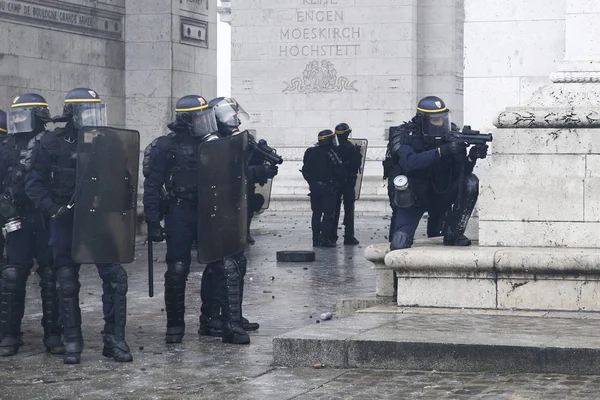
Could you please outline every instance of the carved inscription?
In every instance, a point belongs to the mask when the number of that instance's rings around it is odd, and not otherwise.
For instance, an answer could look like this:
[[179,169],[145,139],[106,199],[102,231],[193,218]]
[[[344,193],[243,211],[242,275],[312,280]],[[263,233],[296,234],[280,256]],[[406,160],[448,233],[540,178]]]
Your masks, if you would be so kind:
[[79,6],[68,8],[66,3],[64,8],[44,6],[34,2],[26,1],[0,0],[0,19],[26,22],[32,24],[57,29],[77,32],[95,36],[121,39],[123,29],[122,17],[118,14],[106,11]]
[[309,6],[295,10],[294,21],[299,25],[282,27],[280,28],[278,41],[282,42],[279,46],[279,56],[283,58],[305,58],[316,57],[320,58],[339,57],[356,57],[360,55],[361,46],[359,41],[362,37],[362,26],[346,26],[345,10],[337,7],[337,0],[303,0],[303,6]]

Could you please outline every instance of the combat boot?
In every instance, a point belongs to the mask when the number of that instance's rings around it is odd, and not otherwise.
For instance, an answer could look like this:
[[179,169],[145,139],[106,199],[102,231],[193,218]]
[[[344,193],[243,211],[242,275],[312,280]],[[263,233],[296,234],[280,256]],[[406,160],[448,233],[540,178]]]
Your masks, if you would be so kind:
[[246,331],[241,327],[241,290],[240,285],[241,277],[238,262],[228,257],[224,259],[224,268],[226,281],[227,295],[227,306],[225,310],[223,324],[223,332],[222,341],[226,343],[239,344],[250,344],[250,338]]
[[331,241],[327,238],[324,238],[321,240],[320,247],[331,248],[336,247],[336,244]]
[[359,241],[353,236],[349,237],[345,236],[344,241],[344,245],[358,245],[359,243]]
[[181,343],[185,332],[185,324],[184,320],[185,310],[185,293],[187,277],[189,272],[189,264],[180,261],[168,264],[167,272],[165,274],[165,306],[167,314],[167,330],[165,340],[167,344]]
[[443,244],[447,246],[470,246],[473,242],[464,235],[454,236],[453,236],[446,234],[445,236],[444,234]]
[[102,332],[104,344],[102,355],[106,357],[111,358],[118,362],[131,362],[133,359],[130,349],[125,339],[126,314],[127,310],[127,300],[126,296],[128,288],[127,274],[123,267],[119,266],[111,271],[110,276],[110,284],[112,288],[112,300],[114,312],[114,324],[106,324],[103,332]]
[[220,306],[212,304],[208,305],[203,304],[201,310],[202,308],[202,313],[199,318],[200,326],[198,332],[199,334],[204,336],[219,337],[223,337],[223,323],[221,315],[221,310]]

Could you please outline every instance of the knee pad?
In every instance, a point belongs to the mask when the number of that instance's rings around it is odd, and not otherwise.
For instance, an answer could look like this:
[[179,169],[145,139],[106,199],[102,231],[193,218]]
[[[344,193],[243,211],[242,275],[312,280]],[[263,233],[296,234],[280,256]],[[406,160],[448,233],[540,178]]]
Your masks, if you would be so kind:
[[167,272],[165,274],[165,280],[170,282],[172,284],[178,286],[183,286],[187,280],[188,275],[189,271],[189,264],[179,261],[172,263],[168,264]]
[[37,272],[40,277],[40,287],[45,288],[54,289],[56,285],[56,273],[51,265],[44,266],[40,265],[38,268]]
[[127,294],[128,288],[128,278],[127,273],[124,268],[121,266],[114,269],[110,274],[110,283],[116,294],[123,296]]
[[26,276],[21,268],[11,265],[7,265],[2,268],[1,280],[3,289],[7,292],[11,292],[15,290],[25,282]]
[[228,279],[231,278],[239,278],[240,274],[240,270],[239,265],[237,261],[230,257],[226,257],[223,261],[224,265],[224,270],[226,275]]
[[75,268],[71,267],[62,267],[57,270],[57,288],[60,292],[64,298],[72,297],[78,295],[80,288],[80,284],[78,274]]
[[470,174],[465,177],[465,194],[468,196],[473,196],[473,195],[477,196],[479,192],[479,181],[478,177],[474,174]]
[[413,239],[412,236],[405,232],[399,231],[392,234],[391,245],[391,250],[395,250],[407,248],[411,247],[413,243]]

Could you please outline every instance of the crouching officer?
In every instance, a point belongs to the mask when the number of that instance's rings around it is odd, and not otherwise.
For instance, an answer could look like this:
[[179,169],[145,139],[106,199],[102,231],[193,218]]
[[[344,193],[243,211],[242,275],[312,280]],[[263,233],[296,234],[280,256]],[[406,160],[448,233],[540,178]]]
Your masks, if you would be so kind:
[[[101,103],[99,95],[94,90],[85,88],[76,88],[66,94],[62,116],[55,118],[55,122],[67,122],[65,127],[46,132],[38,139],[33,151],[31,167],[26,179],[26,192],[35,205],[43,209],[50,216],[50,244],[54,259],[60,303],[60,309],[63,326],[63,338],[66,349],[63,359],[65,364],[79,364],[83,348],[83,339],[81,327],[81,312],[79,304],[79,295],[80,287],[79,276],[80,264],[74,261],[72,255],[74,223],[72,210],[77,193],[83,191],[78,187],[84,182],[78,182],[77,175],[80,155],[78,151],[79,130],[85,127],[97,127],[106,125],[105,105]],[[128,362],[133,360],[129,347],[125,341],[127,274],[120,263],[95,264],[102,281],[103,294],[102,299],[105,324],[102,333],[104,344],[102,354],[119,362]],[[79,231],[85,231],[86,227],[77,227]],[[106,164],[117,160],[105,159]]]
[[391,152],[403,174],[394,177],[395,192],[394,196],[395,218],[391,240],[391,250],[411,247],[418,224],[425,211],[429,213],[427,233],[429,237],[444,235],[443,245],[458,246],[469,246],[472,241],[463,235],[478,197],[479,183],[478,179],[472,172],[477,159],[486,158],[488,145],[476,145],[471,148],[467,157],[466,143],[446,140],[451,129],[450,111],[440,97],[428,96],[419,101],[416,114],[411,121],[396,128],[390,138]]
[[[61,339],[61,330],[58,323],[59,314],[58,310],[59,304],[56,286],[56,276],[52,264],[52,253],[48,244],[49,232],[45,215],[36,208],[25,192],[25,179],[26,169],[31,160],[31,153],[35,135],[44,133],[46,124],[52,120],[46,100],[38,94],[23,94],[14,99],[8,114],[9,122],[9,135],[0,148],[0,180],[2,184],[2,192],[0,196],[0,211],[7,236],[7,263],[2,269],[0,289],[0,355],[11,356],[17,352],[21,343],[21,322],[24,314],[26,283],[33,265],[34,257],[38,264],[42,301],[44,337],[43,342],[48,352],[55,354],[63,354],[65,349]],[[6,130],[5,120],[3,111],[0,122],[0,130]]]
[[[148,227],[148,240],[155,242],[161,241],[166,238],[167,245],[165,283],[165,305],[167,317],[166,343],[181,343],[185,332],[185,290],[191,262],[191,250],[193,242],[198,240],[198,252],[205,244],[198,237],[200,218],[211,217],[198,214],[199,177],[199,148],[202,143],[218,140],[217,132],[217,124],[214,111],[203,97],[195,95],[181,97],[176,104],[176,117],[174,122],[168,126],[171,131],[168,135],[160,137],[153,142],[147,159],[143,199],[145,216]],[[249,337],[239,324],[239,313],[235,315],[228,312],[222,317],[228,322],[223,324],[223,341],[237,343],[249,343]],[[173,201],[165,216],[164,230],[160,224],[160,193],[163,186]],[[227,280],[226,287],[239,285],[239,279]],[[237,268],[236,260],[230,260],[224,269]],[[214,188],[207,187],[201,192],[213,194]],[[209,230],[208,226],[200,227]],[[243,221],[244,228],[247,221]]]
[[307,149],[304,155],[301,173],[309,185],[311,202],[312,218],[311,222],[313,243],[313,247],[336,247],[330,239],[334,224],[336,201],[338,195],[340,182],[346,179],[347,174],[342,161],[335,150],[336,142],[335,134],[330,129],[319,132],[317,145]]

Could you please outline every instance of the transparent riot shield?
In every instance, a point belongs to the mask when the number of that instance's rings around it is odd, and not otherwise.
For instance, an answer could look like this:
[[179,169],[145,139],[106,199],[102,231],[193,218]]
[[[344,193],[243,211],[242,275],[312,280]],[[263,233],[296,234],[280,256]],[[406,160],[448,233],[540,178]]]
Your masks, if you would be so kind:
[[355,145],[360,151],[361,155],[361,166],[357,175],[357,178],[355,186],[355,200],[358,200],[360,197],[361,189],[362,185],[364,168],[365,164],[368,145],[368,139],[360,139],[350,138],[349,141]]
[[260,214],[269,208],[273,181],[273,179],[268,179],[265,185],[255,184],[255,193],[260,195],[264,197],[264,202],[260,210],[256,214]]
[[114,262],[131,263],[134,258],[137,192],[140,146],[139,131],[107,127],[85,127],[79,131],[77,153],[77,170],[75,194],[73,198],[74,218],[72,249],[72,259],[78,263],[110,263]]
[[198,225],[197,258],[200,263],[212,262],[234,254],[243,250],[247,239],[247,209],[246,164],[247,132],[204,143],[199,146],[198,153]]

